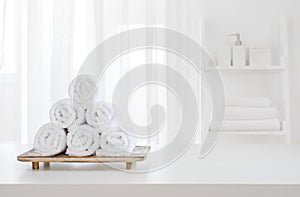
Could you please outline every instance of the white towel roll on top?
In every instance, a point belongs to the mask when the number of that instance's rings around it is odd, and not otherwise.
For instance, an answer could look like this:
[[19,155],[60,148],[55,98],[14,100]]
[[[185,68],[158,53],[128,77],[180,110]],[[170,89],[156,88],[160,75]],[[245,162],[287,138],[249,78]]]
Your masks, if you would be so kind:
[[72,101],[74,101],[82,105],[82,106],[85,110],[93,101],[93,98],[95,94],[96,88],[96,79],[94,76],[88,75],[78,75],[71,83],[69,86],[69,95]]

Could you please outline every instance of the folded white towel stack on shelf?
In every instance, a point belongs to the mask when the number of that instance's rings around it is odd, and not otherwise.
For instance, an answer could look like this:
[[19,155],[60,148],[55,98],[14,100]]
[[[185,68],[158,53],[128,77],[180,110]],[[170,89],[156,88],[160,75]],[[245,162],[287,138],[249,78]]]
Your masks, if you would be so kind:
[[[223,122],[223,126],[222,131],[279,131],[280,129],[280,121],[277,119],[267,119],[265,120],[226,120]],[[214,128],[212,125],[211,130],[215,130],[218,128]]]
[[277,116],[277,112],[275,108],[273,107],[237,107],[227,106],[225,109],[225,120],[259,120],[272,119],[276,117]]
[[[233,98],[226,101],[224,122],[223,123],[222,131],[279,131],[281,128],[281,124],[277,116],[277,112],[276,108],[272,106],[271,100],[268,98]],[[211,130],[217,130],[214,125],[211,125]]]
[[272,103],[270,98],[262,97],[234,97],[236,98],[232,98],[226,99],[225,104],[227,106],[247,107],[270,107]]
[[94,77],[87,75],[78,75],[71,83],[69,87],[69,93],[70,99],[63,99],[56,102],[50,110],[50,119],[51,123],[46,124],[40,128],[35,137],[34,148],[37,152],[44,156],[53,156],[57,154],[64,153],[74,156],[87,156],[96,154],[96,150],[98,155],[112,155],[116,154],[121,155],[127,155],[133,150],[136,144],[136,140],[128,135],[120,129],[114,118],[112,105],[104,102],[98,102],[94,103],[94,99],[96,92],[96,81]]

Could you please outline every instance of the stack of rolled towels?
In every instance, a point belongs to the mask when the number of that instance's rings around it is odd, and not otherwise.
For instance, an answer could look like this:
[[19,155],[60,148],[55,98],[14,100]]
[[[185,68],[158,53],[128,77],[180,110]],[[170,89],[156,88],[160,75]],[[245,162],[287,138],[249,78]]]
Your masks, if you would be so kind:
[[[278,131],[281,129],[281,125],[280,121],[277,117],[277,113],[276,108],[272,106],[271,100],[270,98],[260,97],[251,98],[245,97],[235,98],[228,99],[225,103],[225,116],[223,124],[222,131]],[[211,125],[210,130],[214,131],[219,129],[216,125]]]
[[43,156],[52,156],[63,153],[72,156],[85,156],[96,155],[100,156],[105,155],[127,155],[132,152],[136,145],[136,139],[129,135],[119,127],[114,118],[113,109],[111,104],[104,102],[94,102],[95,98],[94,98],[96,87],[96,80],[93,76],[87,75],[78,75],[71,83],[69,87],[69,94],[70,98],[57,101],[50,110],[50,122],[42,126],[35,135],[34,144],[35,152]]

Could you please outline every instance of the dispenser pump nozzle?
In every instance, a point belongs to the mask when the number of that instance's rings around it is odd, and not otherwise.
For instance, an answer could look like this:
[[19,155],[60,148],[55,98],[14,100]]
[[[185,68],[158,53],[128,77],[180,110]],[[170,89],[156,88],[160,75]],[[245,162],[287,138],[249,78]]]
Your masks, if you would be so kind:
[[241,34],[239,33],[234,33],[236,34],[231,34],[228,36],[236,36],[235,46],[236,45],[237,46],[241,46],[242,44],[241,38]]

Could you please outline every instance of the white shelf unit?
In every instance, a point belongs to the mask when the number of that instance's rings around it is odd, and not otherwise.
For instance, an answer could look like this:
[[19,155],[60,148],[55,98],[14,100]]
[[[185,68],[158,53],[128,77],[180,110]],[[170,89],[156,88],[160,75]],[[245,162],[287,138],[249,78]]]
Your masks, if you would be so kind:
[[219,65],[214,67],[211,66],[206,68],[206,71],[212,71],[217,69],[218,71],[223,72],[280,72],[284,70],[285,68],[284,66],[280,65],[274,65],[250,66],[252,65],[244,66],[223,66]]
[[[279,93],[271,92],[272,96],[277,98],[273,100],[275,100],[277,104],[276,108],[281,108],[279,116],[281,123],[281,130],[277,131],[222,131],[222,135],[231,136],[272,136],[283,137],[283,141],[286,143],[290,143],[290,118],[289,87],[288,64],[288,39],[287,22],[286,18],[282,18],[280,24],[280,57],[279,59],[280,63],[276,65],[246,66],[209,66],[205,68],[206,72],[216,71],[217,68],[224,80],[225,90],[227,85],[225,78],[229,78],[238,79],[239,86],[243,86],[244,79],[246,80],[253,77],[253,86],[256,86],[259,90],[260,83],[262,86],[269,85],[271,90],[278,90]],[[254,77],[259,75],[261,83],[255,81],[258,77]],[[249,88],[249,81],[247,86],[243,88],[245,89]],[[274,84],[270,83],[268,79],[275,82]],[[249,91],[253,90],[256,87],[251,87]],[[247,90],[240,89],[245,93]],[[228,85],[236,85],[232,83]]]
[[224,131],[223,130],[222,135],[234,135],[245,136],[249,135],[266,136],[285,136],[286,134],[286,132],[280,131]]

